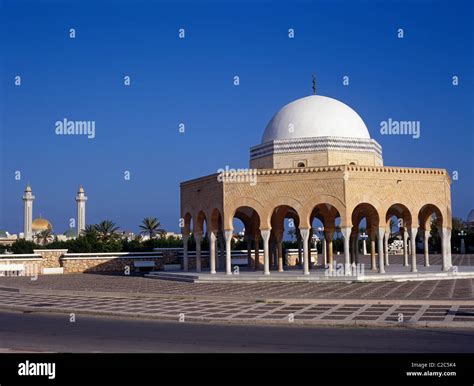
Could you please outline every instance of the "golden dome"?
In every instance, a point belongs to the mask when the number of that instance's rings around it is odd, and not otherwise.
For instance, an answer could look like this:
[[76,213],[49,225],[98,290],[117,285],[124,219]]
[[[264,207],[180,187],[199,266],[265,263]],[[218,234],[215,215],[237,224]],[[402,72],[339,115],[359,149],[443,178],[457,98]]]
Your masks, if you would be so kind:
[[40,232],[48,229],[52,229],[52,226],[50,222],[46,219],[39,217],[41,218],[37,218],[32,221],[32,231],[35,232]]

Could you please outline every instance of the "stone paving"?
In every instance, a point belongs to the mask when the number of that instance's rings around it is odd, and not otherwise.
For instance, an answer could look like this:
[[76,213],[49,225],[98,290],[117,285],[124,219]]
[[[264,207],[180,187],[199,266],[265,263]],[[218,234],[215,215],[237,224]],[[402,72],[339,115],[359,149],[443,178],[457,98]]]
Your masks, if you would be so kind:
[[251,323],[288,323],[318,325],[420,326],[474,328],[474,279],[442,280],[419,282],[349,283],[237,283],[222,284],[216,283],[189,283],[165,281],[136,276],[125,276],[86,274],[72,275],[50,275],[40,276],[35,280],[29,277],[12,277],[0,278],[0,308],[28,311],[47,311],[65,313],[75,313],[79,318],[82,313],[129,317],[138,317],[177,320],[181,317],[188,321]]
[[357,324],[368,325],[408,325],[414,323],[433,326],[466,327],[474,327],[474,302],[453,305],[449,303],[435,304],[426,304],[422,302],[395,304],[388,302],[374,302],[353,304],[349,301],[342,301],[307,303],[296,303],[206,300],[98,296],[37,294],[16,292],[10,292],[0,300],[0,308],[28,311],[44,311],[76,313],[79,318],[81,313],[135,317],[142,317],[172,320],[195,321],[240,322],[264,322],[345,325]]
[[126,276],[87,274],[71,274],[69,275],[49,275],[39,276],[37,280],[32,280],[28,277],[12,277],[0,278],[0,294],[10,288],[76,291],[91,291],[95,293],[111,292],[122,293],[203,297],[232,297],[246,299],[389,299],[474,300],[474,279],[440,280],[401,282],[363,283],[343,283],[339,282],[311,283],[194,283],[178,282],[150,279],[139,276]]

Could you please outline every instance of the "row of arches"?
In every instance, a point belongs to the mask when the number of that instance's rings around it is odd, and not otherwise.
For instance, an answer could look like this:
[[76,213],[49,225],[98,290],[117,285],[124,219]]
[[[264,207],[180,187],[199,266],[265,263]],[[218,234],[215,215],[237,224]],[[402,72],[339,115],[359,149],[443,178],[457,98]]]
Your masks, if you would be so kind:
[[[264,274],[270,274],[270,266],[281,273],[284,269],[284,261],[282,246],[285,232],[292,228],[301,250],[302,273],[308,275],[311,267],[310,242],[315,236],[315,229],[318,229],[322,240],[323,266],[331,272],[334,268],[333,242],[336,230],[342,234],[343,241],[344,267],[346,274],[350,274],[352,267],[358,263],[358,244],[362,230],[370,243],[370,260],[371,270],[385,273],[385,267],[389,265],[388,240],[394,225],[403,237],[403,266],[411,266],[411,272],[417,272],[416,249],[416,236],[419,231],[423,233],[425,250],[424,265],[429,266],[428,240],[431,234],[431,223],[435,224],[441,238],[442,270],[449,270],[451,266],[450,230],[447,220],[437,205],[427,203],[417,210],[409,209],[407,205],[400,203],[395,203],[382,210],[367,202],[357,204],[349,215],[335,201],[319,203],[303,211],[288,202],[276,206],[270,211],[264,209],[260,204],[256,204],[250,199],[243,199],[241,203],[225,221],[219,209],[215,208],[207,212],[200,210],[196,213],[186,212],[183,217],[184,269],[188,270],[187,243],[191,231],[196,242],[196,270],[201,271],[200,246],[203,235],[207,233],[209,240],[210,273],[216,273],[216,243],[220,237],[225,248],[225,272],[231,275],[231,242],[234,231],[235,218],[243,224],[244,237],[247,242],[248,262],[256,270],[263,269]],[[260,245],[263,245],[263,262],[260,255]]]

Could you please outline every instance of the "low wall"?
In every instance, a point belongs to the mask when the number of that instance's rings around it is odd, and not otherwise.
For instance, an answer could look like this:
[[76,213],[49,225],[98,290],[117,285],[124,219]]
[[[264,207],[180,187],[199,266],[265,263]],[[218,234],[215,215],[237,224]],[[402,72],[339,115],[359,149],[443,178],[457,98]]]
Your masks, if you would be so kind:
[[[31,276],[43,273],[43,269],[58,269],[63,268],[63,273],[108,272],[123,272],[129,266],[131,273],[136,269],[135,262],[153,261],[153,270],[163,270],[165,264],[182,264],[182,249],[176,248],[164,248],[151,252],[131,252],[109,253],[67,253],[66,249],[46,250],[35,250],[33,254],[6,254],[0,255],[0,264],[21,264],[25,266],[24,274]],[[452,254],[453,264],[474,265],[474,254]],[[286,261],[289,266],[298,265],[298,255],[297,250],[286,250]],[[189,251],[188,266],[191,271],[196,267],[195,251]],[[209,268],[209,251],[202,251],[201,264],[203,268]],[[246,257],[246,250],[234,250],[233,255],[237,257]],[[218,254],[218,265],[222,270],[225,266],[225,259]],[[263,264],[263,251],[260,251],[260,265]],[[342,259],[344,255],[333,255],[336,260]],[[430,254],[430,258],[440,257],[440,254]],[[312,262],[314,259],[316,250],[312,249]],[[320,264],[322,257],[320,253],[318,257]],[[419,259],[423,257],[422,253],[417,255]],[[252,250],[252,258],[254,254]]]
[[[43,263],[43,259],[41,255],[37,254],[16,254],[18,255],[10,254],[4,254],[0,256],[0,264],[20,264],[24,266],[24,270],[23,274],[26,276],[34,276],[42,273]],[[7,276],[10,274],[6,273],[5,275]]]
[[[285,261],[287,266],[295,266],[300,264],[298,256],[298,249],[287,249],[285,252]],[[310,253],[311,260],[309,261],[315,262],[315,256],[317,252],[317,250],[313,248]],[[322,258],[321,254],[319,254],[318,259],[319,259],[319,263],[321,263],[321,258]],[[303,251],[301,251],[301,256],[303,256]]]
[[138,267],[134,266],[136,262],[154,262],[154,266],[149,269],[159,270],[164,269],[165,264],[177,263],[178,255],[176,251],[172,250],[167,251],[151,252],[131,252],[109,253],[64,254],[60,259],[61,266],[64,268],[64,273],[110,272],[124,272],[127,268],[132,272]]

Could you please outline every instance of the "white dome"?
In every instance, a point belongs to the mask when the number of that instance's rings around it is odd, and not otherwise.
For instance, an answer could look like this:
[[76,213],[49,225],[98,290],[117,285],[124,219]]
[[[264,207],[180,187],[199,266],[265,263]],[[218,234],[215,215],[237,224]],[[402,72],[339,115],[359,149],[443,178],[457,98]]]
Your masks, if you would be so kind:
[[370,139],[369,131],[360,116],[351,108],[345,104],[332,98],[318,95],[312,95],[294,101],[286,105],[275,114],[268,124],[262,138],[262,143],[274,140],[284,140],[300,138],[329,137],[357,138]]

